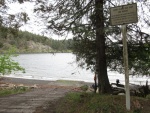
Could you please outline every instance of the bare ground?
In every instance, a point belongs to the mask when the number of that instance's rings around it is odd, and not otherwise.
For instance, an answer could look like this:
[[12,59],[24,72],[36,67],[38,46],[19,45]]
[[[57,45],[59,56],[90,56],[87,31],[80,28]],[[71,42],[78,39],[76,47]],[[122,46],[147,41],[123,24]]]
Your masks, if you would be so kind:
[[[66,93],[73,91],[78,91],[78,89],[77,87],[84,84],[83,82],[59,82],[49,81],[31,80],[22,79],[14,78],[5,78],[1,80],[1,82],[5,83],[30,85],[30,86],[33,85],[38,87],[36,88],[35,88],[28,92],[21,94],[12,95],[10,96],[0,97],[0,103],[1,101],[0,108],[0,113],[41,113],[41,109],[43,112],[44,110],[50,102],[52,103],[62,97],[65,96]],[[52,107],[51,111],[48,112],[50,113],[54,113]]]

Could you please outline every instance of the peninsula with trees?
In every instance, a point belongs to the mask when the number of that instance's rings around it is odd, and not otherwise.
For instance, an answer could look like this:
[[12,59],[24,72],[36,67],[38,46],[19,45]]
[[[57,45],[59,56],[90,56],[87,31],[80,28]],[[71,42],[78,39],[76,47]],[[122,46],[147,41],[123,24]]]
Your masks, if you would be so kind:
[[5,51],[6,51],[12,48],[12,47],[15,48],[16,52],[19,53],[49,53],[66,52],[71,52],[72,40],[73,39],[64,40],[66,39],[58,40],[54,40],[54,39],[39,35],[31,33],[27,31],[22,31],[14,29],[10,27],[8,28],[9,27],[0,26],[0,40],[1,38],[0,45],[0,53],[5,53]]

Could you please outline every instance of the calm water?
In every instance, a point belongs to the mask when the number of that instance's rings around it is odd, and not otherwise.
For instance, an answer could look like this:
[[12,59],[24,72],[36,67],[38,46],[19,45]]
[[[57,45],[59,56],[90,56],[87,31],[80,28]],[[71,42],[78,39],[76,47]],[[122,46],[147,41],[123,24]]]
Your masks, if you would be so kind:
[[[93,82],[93,78],[94,74],[90,71],[85,70],[78,67],[76,62],[75,61],[76,56],[70,53],[61,53],[53,54],[47,53],[49,54],[22,54],[17,57],[14,58],[14,60],[20,63],[20,65],[26,69],[26,73],[23,73],[17,72],[14,74],[8,75],[11,77],[23,78],[30,79],[49,80],[71,80],[76,80],[80,81]],[[116,81],[116,79],[120,79],[121,83],[124,83],[124,75],[116,73],[117,72],[108,72],[109,79],[111,83]],[[145,78],[137,77],[130,77],[130,83],[142,84],[144,83],[145,85],[145,81],[149,78],[143,77]]]

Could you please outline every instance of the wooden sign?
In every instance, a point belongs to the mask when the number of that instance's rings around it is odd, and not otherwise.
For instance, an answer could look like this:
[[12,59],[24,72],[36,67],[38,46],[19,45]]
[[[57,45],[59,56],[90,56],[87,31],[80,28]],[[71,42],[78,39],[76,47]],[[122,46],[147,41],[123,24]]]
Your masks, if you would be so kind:
[[132,4],[124,5],[110,8],[110,21],[111,25],[121,25],[133,23],[137,23],[138,22],[137,9],[137,4],[135,3]]

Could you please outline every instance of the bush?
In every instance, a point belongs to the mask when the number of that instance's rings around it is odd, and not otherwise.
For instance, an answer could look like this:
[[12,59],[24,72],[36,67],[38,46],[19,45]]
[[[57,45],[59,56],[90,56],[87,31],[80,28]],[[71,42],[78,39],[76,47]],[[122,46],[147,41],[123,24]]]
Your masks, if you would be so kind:
[[84,85],[80,87],[82,89],[80,90],[87,91],[88,90],[88,86],[86,85]]
[[13,50],[9,51],[9,52],[2,55],[0,55],[0,73],[3,75],[12,73],[12,71],[20,71],[25,72],[25,69],[20,66],[18,62],[13,61],[11,57],[13,56],[17,56],[14,54],[12,54]]
[[4,46],[2,42],[0,42],[0,48],[2,48]]
[[25,87],[16,87],[18,88],[6,89],[1,89],[0,92],[0,96],[5,96],[15,94],[21,93],[25,92],[29,90],[29,88]]
[[145,97],[148,99],[150,99],[150,94],[149,94]]

